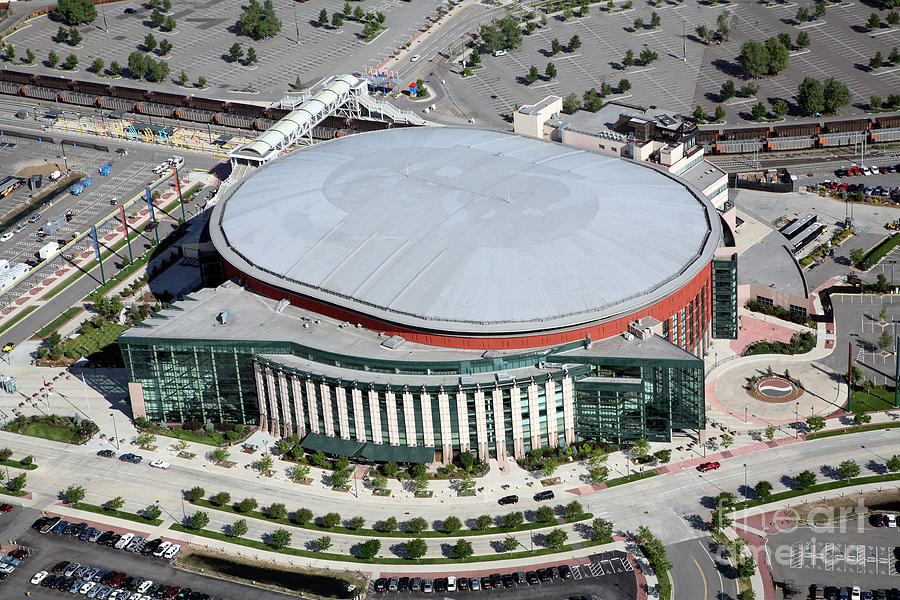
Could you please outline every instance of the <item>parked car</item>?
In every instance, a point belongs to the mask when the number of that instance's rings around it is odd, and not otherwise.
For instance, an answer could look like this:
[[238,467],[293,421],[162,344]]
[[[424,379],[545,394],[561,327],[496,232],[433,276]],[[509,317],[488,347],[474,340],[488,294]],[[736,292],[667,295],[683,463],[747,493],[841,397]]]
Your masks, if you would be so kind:
[[469,589],[472,591],[479,591],[481,588],[480,583],[480,579],[478,578],[470,578],[469,581]]
[[713,461],[709,462],[702,463],[696,468],[701,472],[706,472],[720,468],[721,464],[717,461]]
[[30,583],[36,585],[41,583],[49,574],[47,571],[39,571],[33,576]]
[[155,459],[148,464],[152,467],[163,469],[168,469],[171,465],[170,463],[161,459]]
[[424,579],[422,583],[422,593],[431,593],[434,591],[433,584],[433,579]]
[[106,458],[112,458],[115,456],[115,452],[113,450],[109,449],[104,449],[97,452],[97,456],[98,456]]
[[164,558],[169,559],[174,559],[176,555],[180,552],[181,548],[181,544],[173,544],[165,551]]
[[133,533],[128,532],[121,536],[121,538],[114,544],[114,548],[118,549],[122,549],[126,547],[131,541],[134,537]]
[[143,458],[142,456],[131,453],[127,453],[120,456],[119,459],[124,462],[128,462],[136,464],[141,462]]
[[552,500],[555,496],[553,490],[545,490],[538,493],[534,495],[534,500],[539,501]]
[[374,585],[374,591],[379,592],[383,592],[387,590],[387,578],[380,578],[375,580]]
[[153,556],[158,557],[162,557],[164,554],[172,544],[171,542],[167,541],[163,541],[153,553]]
[[510,495],[502,497],[498,500],[498,504],[503,505],[514,504],[518,503],[519,499],[517,495]]
[[527,571],[526,574],[526,578],[529,585],[534,585],[539,583],[539,577],[535,571]]

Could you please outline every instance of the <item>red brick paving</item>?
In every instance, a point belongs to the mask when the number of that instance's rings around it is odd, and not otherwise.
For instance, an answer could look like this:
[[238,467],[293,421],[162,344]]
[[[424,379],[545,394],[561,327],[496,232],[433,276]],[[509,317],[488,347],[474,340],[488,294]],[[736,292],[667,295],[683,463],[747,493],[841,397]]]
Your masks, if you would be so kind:
[[731,349],[738,354],[742,354],[747,347],[760,340],[789,342],[796,331],[790,328],[776,324],[763,321],[759,319],[741,314],[739,317],[739,329],[738,338],[730,343]]

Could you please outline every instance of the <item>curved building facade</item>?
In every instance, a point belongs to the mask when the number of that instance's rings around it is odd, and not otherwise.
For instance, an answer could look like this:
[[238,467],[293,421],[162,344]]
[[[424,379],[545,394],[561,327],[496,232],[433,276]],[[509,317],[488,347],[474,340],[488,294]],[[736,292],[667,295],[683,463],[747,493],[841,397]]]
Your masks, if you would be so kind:
[[582,440],[669,439],[673,432],[704,427],[702,354],[713,333],[714,320],[735,318],[728,298],[735,274],[733,262],[715,260],[723,230],[717,213],[705,196],[668,174],[648,166],[503,133],[457,128],[407,128],[353,136],[314,146],[270,163],[225,193],[210,216],[210,234],[230,281],[217,289],[204,289],[119,338],[131,378],[133,411],[158,421],[238,422],[257,425],[278,435],[300,435],[308,448],[377,460],[426,461],[471,449],[483,458],[521,456],[534,447],[566,445]]

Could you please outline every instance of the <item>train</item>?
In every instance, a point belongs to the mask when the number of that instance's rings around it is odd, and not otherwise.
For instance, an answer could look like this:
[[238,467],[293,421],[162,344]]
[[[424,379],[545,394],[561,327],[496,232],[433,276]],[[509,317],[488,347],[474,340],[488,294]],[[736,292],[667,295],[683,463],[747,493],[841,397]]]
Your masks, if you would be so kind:
[[269,107],[138,88],[28,73],[4,68],[0,73],[0,94],[19,96],[81,106],[123,111],[135,114],[170,118],[198,123],[203,123],[264,131],[291,111],[273,106]]
[[864,116],[839,120],[824,120],[810,123],[762,126],[742,128],[704,128],[698,132],[697,142],[703,146],[705,151],[715,154],[725,154],[801,150],[855,145],[864,142],[868,144],[900,141],[900,115],[889,115],[885,116]]

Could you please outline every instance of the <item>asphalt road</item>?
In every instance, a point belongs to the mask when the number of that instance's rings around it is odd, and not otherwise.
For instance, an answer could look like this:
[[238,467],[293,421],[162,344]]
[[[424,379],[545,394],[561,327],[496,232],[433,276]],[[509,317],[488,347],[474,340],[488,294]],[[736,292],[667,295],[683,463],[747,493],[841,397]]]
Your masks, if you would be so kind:
[[292,596],[180,570],[173,567],[166,561],[152,557],[145,557],[55,534],[42,535],[29,528],[30,524],[41,515],[38,511],[17,509],[12,513],[3,515],[3,524],[4,540],[15,539],[18,544],[32,549],[33,553],[0,586],[1,594],[4,598],[23,597],[26,591],[31,591],[33,598],[58,598],[60,592],[29,584],[32,575],[41,570],[50,571],[55,564],[63,560],[124,572],[128,575],[203,592],[216,599],[231,598],[253,600],[282,600]]
[[670,572],[673,585],[675,598],[689,598],[693,600],[721,600],[737,598],[737,581],[733,567],[723,555],[721,547],[712,537],[704,536],[699,538],[678,543],[667,547],[667,554],[674,567]]

